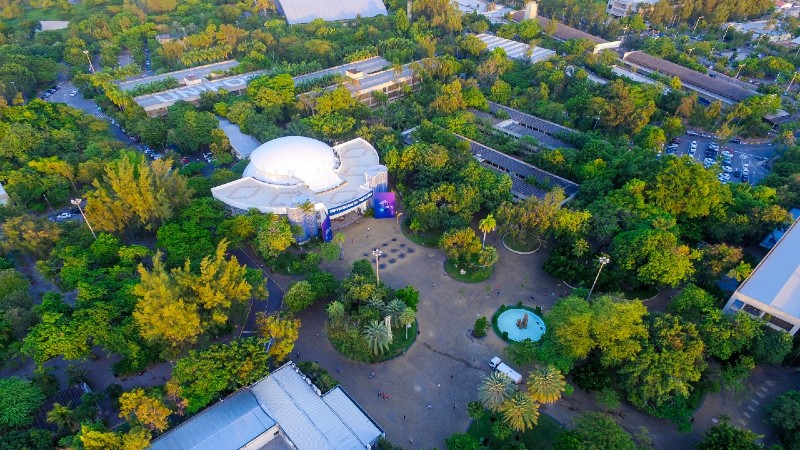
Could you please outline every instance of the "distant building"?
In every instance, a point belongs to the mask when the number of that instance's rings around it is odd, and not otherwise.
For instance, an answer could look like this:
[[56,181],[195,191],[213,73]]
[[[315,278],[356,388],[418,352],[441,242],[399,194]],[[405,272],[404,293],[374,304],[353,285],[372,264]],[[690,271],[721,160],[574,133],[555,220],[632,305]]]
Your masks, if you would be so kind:
[[54,432],[59,431],[56,425],[47,421],[47,413],[51,411],[56,403],[68,407],[73,410],[82,404],[82,398],[84,394],[93,392],[86,383],[79,383],[68,388],[57,392],[53,395],[49,397],[44,401],[35,415],[33,425],[37,428],[45,429]]
[[668,77],[678,77],[684,88],[697,92],[700,97],[708,101],[720,100],[723,104],[732,105],[757,94],[753,90],[744,88],[745,84],[734,79],[718,74],[713,77],[663,59],[648,54],[640,51],[631,51],[624,54],[621,60],[627,67],[645,73],[659,73]]
[[549,59],[555,55],[555,51],[539,47],[529,45],[524,43],[503,38],[489,34],[484,33],[475,36],[487,45],[487,50],[492,51],[497,48],[502,48],[508,57],[514,59],[522,59],[535,63]]
[[0,182],[0,206],[4,206],[8,204],[9,202],[9,197],[2,184]]
[[289,24],[299,24],[312,22],[317,19],[321,19],[327,22],[336,21],[352,20],[358,17],[371,17],[389,14],[382,0],[277,0],[276,5],[280,13],[284,15]]
[[41,20],[40,23],[40,31],[51,31],[64,29],[68,28],[70,21],[59,21]]
[[648,7],[658,2],[658,0],[608,0],[606,11],[609,15],[620,18],[629,16],[629,15],[638,13],[640,8],[646,5]]
[[758,40],[765,36],[768,41],[773,42],[790,41],[793,36],[787,32],[778,28],[779,22],[774,20],[759,20],[741,23],[733,22],[721,25],[722,29],[731,26],[735,30],[741,33],[752,33],[752,40]]
[[[605,49],[614,49],[620,47],[622,41],[608,41],[602,38],[582,31],[556,21],[556,25],[555,30],[552,35],[553,38],[560,41],[568,41],[574,39],[587,39],[595,44],[592,50],[593,54]],[[551,19],[536,15],[538,8],[535,2],[529,2],[524,10],[517,11],[512,14],[512,20],[519,22],[526,20],[533,20],[530,18],[535,17],[535,19],[543,30],[547,29],[551,21]]]
[[476,13],[482,15],[494,23],[499,23],[503,21],[506,15],[514,12],[513,9],[496,2],[480,0],[453,0],[453,2],[460,11],[464,14],[469,14]]
[[795,221],[748,277],[734,292],[724,308],[725,313],[745,312],[755,317],[763,319],[770,327],[795,335],[800,329],[800,250],[800,221]]
[[344,390],[338,386],[323,395],[299,370],[294,363],[289,362],[254,384],[241,390],[213,405],[153,441],[150,450],[237,450],[241,449],[284,450],[344,450],[373,449],[384,432]]

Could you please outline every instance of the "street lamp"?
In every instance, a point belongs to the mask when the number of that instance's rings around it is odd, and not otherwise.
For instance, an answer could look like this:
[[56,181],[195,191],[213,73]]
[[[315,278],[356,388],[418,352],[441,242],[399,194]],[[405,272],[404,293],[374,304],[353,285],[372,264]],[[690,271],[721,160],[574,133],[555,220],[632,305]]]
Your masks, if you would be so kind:
[[94,67],[93,69],[93,64],[89,55],[89,51],[87,50],[83,50],[83,52],[86,56],[89,63],[90,70],[93,75],[95,72]]
[[784,93],[784,95],[788,94],[789,91],[797,74],[797,72],[794,72],[789,84],[788,85]]
[[722,42],[724,46],[724,40],[730,28],[733,27],[733,24],[729,24],[725,30],[721,39],[713,44],[711,50],[711,56],[713,56],[713,53],[717,43],[720,42]]
[[741,64],[738,69],[734,78],[738,79],[738,77],[741,71],[746,65],[747,64]]
[[372,251],[372,255],[375,256],[376,262],[375,261],[376,267],[376,279],[378,284],[380,284],[379,269],[379,259],[383,252],[377,248]]
[[400,216],[404,215],[403,214],[402,212],[398,212],[396,215],[396,231],[398,234],[400,229],[399,222]]
[[694,26],[691,34],[694,35],[695,32],[698,25],[699,25],[699,21],[705,17],[700,15],[696,21],[695,26]]
[[610,258],[605,256],[601,256],[598,260],[600,264],[600,266],[595,279],[589,292],[587,296],[586,301],[588,302],[590,298],[594,288],[599,278],[601,272],[604,266],[610,262]]
[[83,210],[81,206],[82,199],[78,198],[77,198],[69,200],[71,204],[77,206],[87,225],[95,240],[97,239],[97,237],[92,228]]

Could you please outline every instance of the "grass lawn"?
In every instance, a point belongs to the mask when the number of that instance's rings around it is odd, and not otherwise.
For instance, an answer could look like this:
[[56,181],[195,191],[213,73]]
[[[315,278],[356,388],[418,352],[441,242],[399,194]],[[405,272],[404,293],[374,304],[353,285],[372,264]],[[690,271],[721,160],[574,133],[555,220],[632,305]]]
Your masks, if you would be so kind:
[[[487,280],[493,275],[493,267],[466,266],[456,267],[454,262],[448,259],[445,263],[445,270],[449,276],[460,282],[471,283],[479,283]],[[461,269],[465,269],[465,274],[461,274]]]
[[405,327],[392,332],[393,338],[388,350],[381,355],[377,356],[373,356],[373,360],[370,362],[380,362],[392,359],[402,355],[414,342],[417,336],[418,325],[416,321],[408,329],[407,334]]
[[497,449],[502,448],[503,444],[518,445],[521,441],[528,450],[540,449],[542,450],[553,449],[557,439],[564,431],[556,421],[546,414],[540,414],[538,424],[532,429],[521,435],[519,442],[515,439],[516,433],[512,432],[511,436],[504,441],[499,441],[492,436],[492,430],[491,414],[487,410],[483,417],[479,420],[471,422],[467,433],[479,439],[490,437],[489,449]]
[[522,241],[514,239],[511,235],[505,235],[502,239],[506,246],[515,251],[522,252],[532,252],[538,249],[541,246],[535,244]]

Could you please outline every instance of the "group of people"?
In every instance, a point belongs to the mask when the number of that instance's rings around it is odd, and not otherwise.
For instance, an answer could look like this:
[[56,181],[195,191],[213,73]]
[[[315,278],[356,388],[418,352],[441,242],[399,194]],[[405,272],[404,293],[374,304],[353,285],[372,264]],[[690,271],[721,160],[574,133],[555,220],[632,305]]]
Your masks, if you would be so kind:
[[379,391],[378,396],[386,400],[388,400],[390,396],[389,395],[388,393],[381,391]]

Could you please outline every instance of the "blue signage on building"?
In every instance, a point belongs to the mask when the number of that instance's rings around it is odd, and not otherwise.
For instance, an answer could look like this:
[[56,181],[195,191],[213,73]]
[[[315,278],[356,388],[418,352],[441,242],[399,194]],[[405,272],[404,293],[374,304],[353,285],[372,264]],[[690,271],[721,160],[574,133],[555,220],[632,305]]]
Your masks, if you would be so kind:
[[374,195],[374,193],[371,189],[369,192],[362,196],[358,198],[338,206],[329,208],[327,213],[331,216],[343,213],[352,209],[361,204]]

